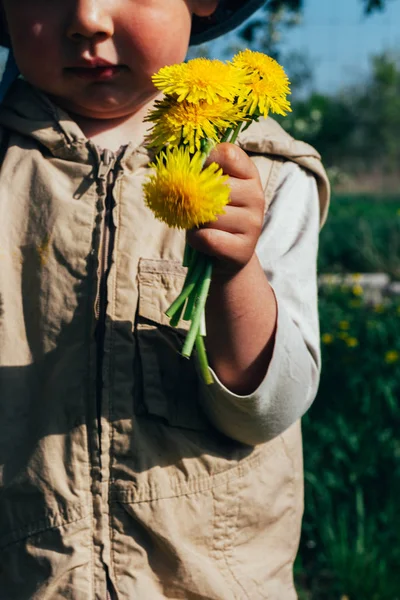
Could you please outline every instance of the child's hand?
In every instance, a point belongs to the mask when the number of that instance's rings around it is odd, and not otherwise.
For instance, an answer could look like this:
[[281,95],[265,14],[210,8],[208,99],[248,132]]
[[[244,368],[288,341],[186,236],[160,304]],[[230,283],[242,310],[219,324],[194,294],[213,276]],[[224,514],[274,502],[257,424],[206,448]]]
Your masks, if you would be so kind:
[[213,162],[218,163],[230,178],[228,182],[231,188],[231,202],[225,209],[225,214],[220,216],[217,221],[203,225],[199,228],[188,232],[188,243],[197,250],[216,258],[215,271],[229,275],[234,275],[248,264],[254,253],[263,223],[265,201],[258,170],[246,153],[240,147],[227,143],[222,143],[213,150],[206,164]]

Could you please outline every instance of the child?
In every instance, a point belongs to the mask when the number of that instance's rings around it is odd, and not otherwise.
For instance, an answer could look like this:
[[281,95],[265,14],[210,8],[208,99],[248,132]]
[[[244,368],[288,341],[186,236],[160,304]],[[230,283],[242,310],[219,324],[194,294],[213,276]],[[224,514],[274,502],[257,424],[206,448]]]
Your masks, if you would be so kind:
[[[1,144],[0,203],[0,600],[72,600],[251,599],[290,600],[296,597],[291,570],[298,546],[302,509],[302,471],[300,418],[316,396],[320,364],[317,308],[316,259],[319,222],[325,217],[329,186],[315,150],[291,139],[270,118],[244,132],[238,147],[223,143],[212,154],[230,177],[231,203],[219,221],[189,233],[189,243],[215,258],[215,273],[207,307],[207,346],[215,384],[205,387],[197,373],[195,360],[187,361],[178,354],[184,332],[170,329],[164,311],[182,287],[184,234],[156,221],[143,202],[142,186],[148,172],[149,154],[142,143],[147,130],[143,120],[156,95],[150,76],[162,66],[184,60],[193,26],[192,42],[209,39],[230,29],[263,3],[257,0],[97,0],[1,0],[4,13],[3,41],[11,46],[22,78],[14,82],[0,109]],[[12,74],[13,63],[10,57],[4,86]]]

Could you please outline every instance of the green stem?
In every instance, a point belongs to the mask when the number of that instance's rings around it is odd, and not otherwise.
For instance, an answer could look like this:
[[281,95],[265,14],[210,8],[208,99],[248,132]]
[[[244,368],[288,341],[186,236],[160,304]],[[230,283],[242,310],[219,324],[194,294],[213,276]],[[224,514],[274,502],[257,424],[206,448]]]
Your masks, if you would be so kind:
[[185,267],[189,267],[191,263],[192,258],[192,254],[193,250],[190,245],[186,242],[184,251],[183,266]]
[[198,360],[200,371],[202,375],[204,381],[207,385],[211,385],[214,383],[209,367],[206,350],[203,337],[201,335],[197,335],[195,340]]
[[178,327],[179,323],[181,319],[185,304],[183,302],[180,307],[178,309],[174,314],[170,320],[170,326],[174,327]]
[[215,142],[209,139],[203,139],[201,145],[202,165],[203,167],[211,152],[214,148],[216,144],[215,143]]
[[208,258],[204,275],[199,293],[198,298],[192,320],[191,326],[186,338],[182,351],[182,355],[189,359],[191,355],[200,326],[202,315],[202,311],[204,311],[207,298],[211,282],[212,268],[212,260]]
[[171,319],[179,309],[184,303],[195,287],[197,282],[201,276],[205,267],[206,259],[202,254],[198,254],[197,259],[191,269],[187,276],[186,284],[180,294],[173,303],[168,309],[165,314]]
[[238,124],[235,129],[231,139],[230,138],[230,143],[234,144],[237,140],[239,134],[242,128],[243,124],[243,122],[242,122]]
[[232,126],[225,131],[225,133],[221,139],[221,143],[226,142],[228,141],[230,136],[234,130],[233,130]]
[[183,317],[184,321],[191,321],[193,317],[193,315],[198,297],[199,285],[200,283],[201,285],[201,280],[199,279],[196,286],[190,295],[189,294],[188,300]]
[[202,316],[199,329],[199,334],[204,338],[205,338],[207,334],[206,327],[206,318],[205,309],[202,313]]

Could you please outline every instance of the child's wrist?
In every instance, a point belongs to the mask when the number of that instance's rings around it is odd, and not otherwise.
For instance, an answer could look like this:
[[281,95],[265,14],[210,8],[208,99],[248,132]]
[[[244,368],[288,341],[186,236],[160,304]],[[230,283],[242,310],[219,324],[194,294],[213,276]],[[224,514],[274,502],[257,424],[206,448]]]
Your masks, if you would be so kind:
[[215,260],[213,270],[212,286],[215,287],[224,286],[232,282],[232,280],[245,277],[260,266],[257,255],[254,252],[253,254],[248,262],[244,264],[237,264],[222,260]]

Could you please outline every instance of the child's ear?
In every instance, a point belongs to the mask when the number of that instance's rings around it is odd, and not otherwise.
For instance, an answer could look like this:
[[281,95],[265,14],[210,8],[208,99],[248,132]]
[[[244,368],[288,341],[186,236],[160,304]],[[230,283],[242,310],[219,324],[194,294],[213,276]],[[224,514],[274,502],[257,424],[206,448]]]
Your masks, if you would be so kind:
[[212,15],[215,11],[219,3],[219,0],[192,0],[192,9],[194,14],[199,17],[208,17]]

